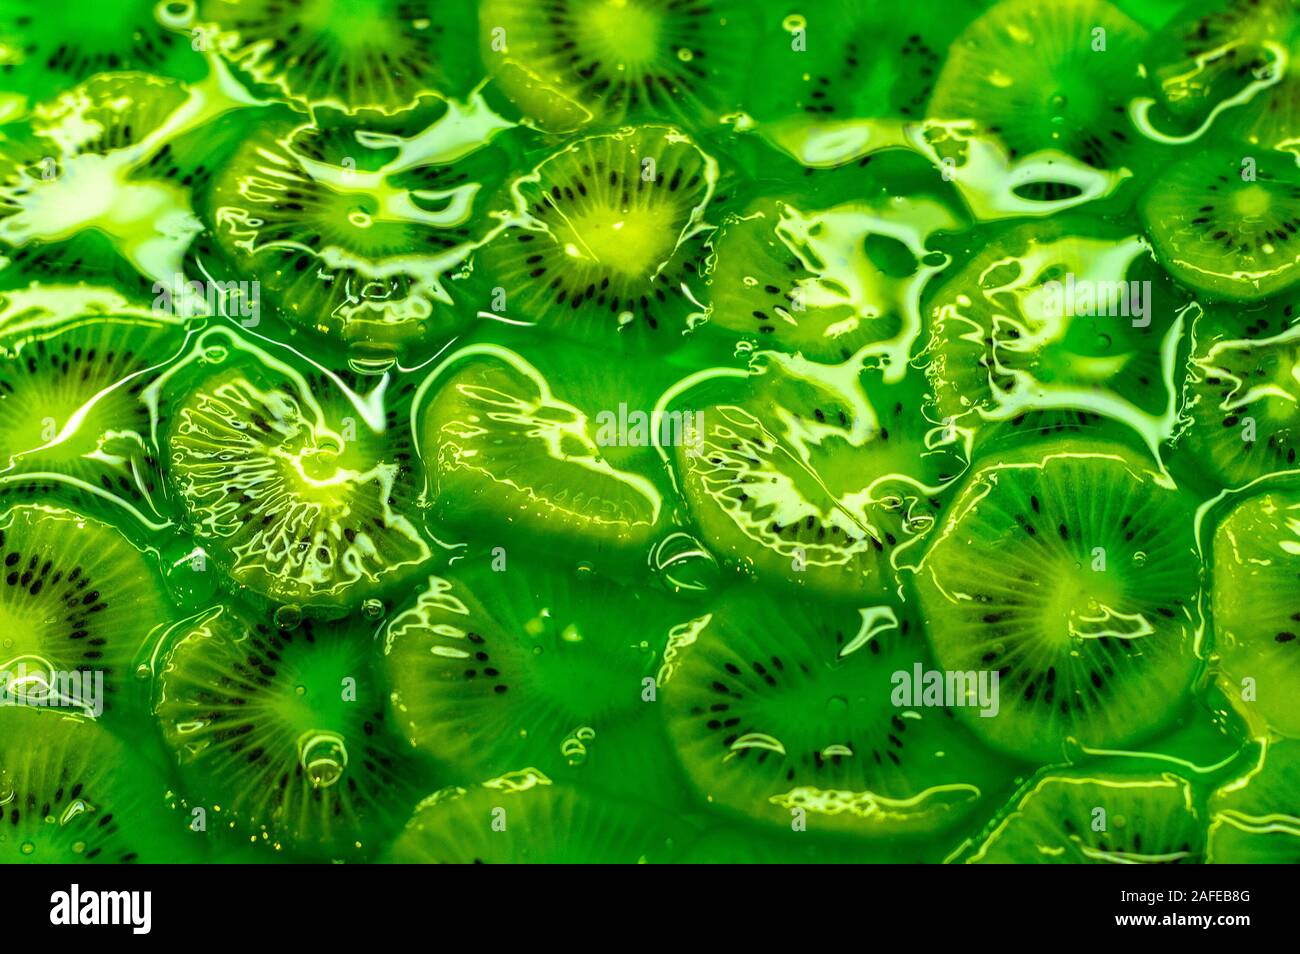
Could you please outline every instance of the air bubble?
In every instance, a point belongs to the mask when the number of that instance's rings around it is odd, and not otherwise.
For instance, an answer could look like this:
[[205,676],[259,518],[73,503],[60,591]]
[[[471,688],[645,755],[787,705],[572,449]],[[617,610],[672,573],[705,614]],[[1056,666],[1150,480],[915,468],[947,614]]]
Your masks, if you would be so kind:
[[303,617],[301,608],[295,604],[287,604],[278,608],[274,614],[274,622],[277,627],[284,630],[293,630],[301,623]]
[[334,732],[318,731],[305,733],[298,739],[299,762],[312,786],[317,789],[329,788],[339,781],[348,763],[348,754],[343,737]]
[[674,593],[705,593],[717,587],[721,574],[716,558],[692,535],[680,531],[672,533],[659,542],[650,553],[649,566],[664,585]]

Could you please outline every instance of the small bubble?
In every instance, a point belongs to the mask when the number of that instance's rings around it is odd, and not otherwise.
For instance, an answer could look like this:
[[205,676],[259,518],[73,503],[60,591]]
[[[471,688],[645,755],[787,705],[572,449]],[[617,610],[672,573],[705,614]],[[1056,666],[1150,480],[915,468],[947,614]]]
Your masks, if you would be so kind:
[[291,630],[297,627],[302,621],[302,611],[300,607],[294,604],[287,604],[278,608],[274,614],[274,622],[277,627],[284,630]]
[[372,598],[364,601],[362,605],[362,612],[368,619],[377,619],[383,615],[384,607],[382,601]]
[[665,586],[675,593],[688,592],[703,593],[715,588],[722,574],[716,559],[693,535],[678,531],[670,534],[658,543],[651,552],[649,559],[650,568]]

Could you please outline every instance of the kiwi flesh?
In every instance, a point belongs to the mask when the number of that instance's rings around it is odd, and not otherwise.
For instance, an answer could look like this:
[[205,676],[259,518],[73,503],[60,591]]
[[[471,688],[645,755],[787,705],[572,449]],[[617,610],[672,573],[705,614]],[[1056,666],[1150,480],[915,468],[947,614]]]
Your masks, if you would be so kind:
[[182,349],[185,334],[179,322],[139,315],[95,315],[0,335],[0,476],[7,484],[24,474],[58,474],[93,492],[121,498],[144,512],[158,515],[162,506],[161,477],[152,439],[150,413],[141,395],[166,361]]
[[808,832],[888,838],[941,830],[957,822],[984,797],[995,776],[997,761],[965,735],[946,706],[899,694],[902,679],[931,666],[920,626],[895,606],[817,608],[762,596],[744,587],[719,602],[703,627],[669,644],[659,682],[670,731],[687,774],[710,805],[772,825],[789,827],[796,818],[805,818]]
[[377,850],[384,833],[398,827],[419,775],[403,759],[402,745],[388,727],[384,693],[371,666],[368,640],[345,624],[323,624],[304,618],[289,630],[243,618],[229,607],[214,609],[172,633],[156,657],[154,714],[182,772],[181,805],[187,810],[205,808],[211,828],[227,828],[268,849],[306,859],[363,857]]
[[482,60],[503,92],[513,101],[524,120],[555,132],[566,132],[586,123],[615,124],[635,118],[701,118],[720,113],[744,73],[742,58],[754,34],[750,5],[736,0],[694,0],[690,3],[654,0],[488,0],[479,5],[479,39]]
[[1140,212],[1160,263],[1179,281],[1214,298],[1247,302],[1259,300],[1280,293],[1300,282],[1300,174],[1292,157],[1264,159],[1215,149],[1181,160],[1164,171],[1141,199]]
[[1182,426],[1172,445],[1184,469],[1209,485],[1237,488],[1265,476],[1296,470],[1300,439],[1300,417],[1297,413],[1298,386],[1295,374],[1300,364],[1300,341],[1292,336],[1259,341],[1233,340],[1215,342],[1190,364]]
[[155,280],[169,280],[177,272],[190,241],[202,228],[193,214],[190,191],[167,177],[149,178],[141,171],[161,147],[165,124],[188,100],[187,87],[177,80],[140,73],[100,74],[36,107],[24,121],[0,127],[0,251],[11,264],[6,270],[30,279],[96,280],[144,295]]
[[[1188,4],[1153,37],[1142,61],[1154,81],[1160,104],[1173,121],[1184,125],[1205,123],[1222,106],[1243,93],[1268,70],[1277,68],[1279,53],[1290,50],[1299,16],[1292,0],[1200,0]],[[1279,87],[1274,85],[1259,92],[1247,104],[1235,107],[1232,112],[1242,119],[1258,117],[1268,110]]]
[[6,79],[5,86],[40,99],[99,73],[138,70],[196,80],[202,73],[202,62],[189,37],[177,31],[185,26],[187,3],[152,0],[122,0],[109,6],[90,0],[67,0],[54,6],[35,0],[3,0],[0,4],[0,45],[6,52],[0,59],[0,75]]
[[93,720],[54,710],[19,705],[0,708],[0,793],[4,794],[3,814],[0,818],[0,862],[7,864],[99,864],[174,863],[180,858],[174,833],[168,838],[166,814],[161,810],[166,780],[137,748],[129,747]]
[[1199,670],[1200,565],[1191,505],[1133,454],[1101,445],[1082,448],[1063,440],[1032,447],[974,474],[932,540],[917,572],[916,587],[936,657],[945,670],[998,672],[1001,701],[996,718],[977,718],[964,708],[957,712],[978,736],[997,749],[1038,761],[1061,761],[1076,746],[1108,748],[1149,737],[1171,720]]
[[168,621],[170,603],[156,565],[117,530],[98,521],[61,508],[43,505],[20,505],[0,512],[0,619],[6,637],[0,642],[0,668],[15,674],[21,665],[39,692],[58,691],[67,681],[48,678],[56,674],[83,673],[92,678],[102,672],[104,697],[66,697],[69,707],[98,716],[96,702],[107,712],[119,705],[134,673],[132,661],[152,635]]
[[679,822],[635,801],[596,797],[578,787],[557,783],[535,768],[524,768],[479,784],[440,790],[423,801],[384,858],[391,863],[508,864],[613,864],[658,863],[674,860],[680,845]]
[[474,68],[466,39],[474,32],[472,6],[465,0],[362,0],[341,4],[327,0],[199,0],[195,24],[208,47],[220,53],[237,71],[258,86],[271,88],[301,109],[333,108],[351,112],[367,109],[395,114],[412,106],[424,94],[435,92],[454,94],[469,91],[468,75]]
[[[490,193],[504,177],[504,157],[489,144],[456,162],[424,161],[403,152],[401,134],[409,125],[366,113],[350,125],[322,125],[267,121],[249,135],[214,182],[208,202],[218,244],[232,262],[236,276],[255,275],[289,323],[327,336],[366,356],[389,356],[423,344],[436,349],[472,315],[454,278],[491,227],[478,197],[486,185]],[[447,117],[445,104],[427,114],[430,123]]]
[[429,467],[429,485],[435,521],[465,532],[490,524],[502,531],[516,525],[537,543],[558,542],[585,553],[597,552],[612,556],[646,547],[661,518],[664,494],[643,474],[622,469],[608,459],[594,410],[569,403],[564,393],[557,394],[541,371],[517,353],[496,346],[469,347],[433,370],[423,386],[416,413],[421,455]]
[[1245,775],[1220,787],[1209,799],[1210,824],[1208,833],[1207,862],[1213,864],[1300,864],[1300,777],[1300,741],[1274,741],[1261,744],[1257,761]]
[[987,4],[986,0],[951,0],[938,20],[921,6],[866,4],[850,0],[826,0],[814,5],[789,2],[763,3],[759,52],[763,63],[763,81],[744,93],[745,109],[761,121],[800,120],[819,125],[885,118],[917,120],[923,118],[946,50],[954,38]]
[[937,419],[976,431],[979,438],[998,425],[1023,433],[1095,430],[1103,418],[1125,425],[1153,444],[1173,431],[1178,393],[1173,385],[1179,360],[1184,357],[1183,306],[1187,303],[1154,263],[1140,235],[1090,234],[1082,221],[1064,220],[1046,225],[1020,226],[1000,233],[949,278],[929,301],[930,335],[923,359]]
[[1099,168],[1116,168],[1139,137],[1127,116],[1127,95],[1137,84],[1139,58],[1147,38],[1145,30],[1105,0],[1059,0],[1048,7],[1032,0],[1002,0],[976,19],[956,40],[937,79],[929,114],[943,120],[973,122],[977,132],[999,138],[1012,159],[1052,149]]
[[[582,765],[588,753],[604,748],[620,727],[646,729],[654,708],[644,698],[672,624],[665,607],[648,597],[588,573],[554,579],[507,550],[495,557],[468,558],[455,564],[449,577],[432,576],[414,601],[391,617],[380,635],[395,721],[414,747],[432,756],[457,777],[469,780],[495,776],[521,765],[532,766],[559,780],[572,768],[585,778],[592,774]],[[647,793],[654,780],[621,783]]]
[[1189,781],[1173,774],[1140,775],[1110,771],[1075,769],[1066,771],[1048,770],[1027,784],[966,862],[980,864],[1186,864],[1201,861],[1204,838],[1198,800]]
[[184,524],[236,587],[256,598],[322,616],[340,616],[398,582],[430,558],[430,547],[414,519],[417,480],[407,419],[413,385],[390,372],[382,376],[360,376],[315,365],[291,366],[221,327],[203,333],[159,384],[159,429],[167,450],[167,481],[182,510]]
[[935,427],[916,411],[919,402],[904,385],[887,385],[878,371],[866,371],[850,384],[772,365],[770,370],[751,376],[725,392],[681,397],[681,405],[697,407],[702,439],[671,448],[671,457],[687,509],[704,542],[736,572],[826,596],[881,596],[896,589],[896,569],[936,520],[941,504],[937,494],[960,473],[962,463],[955,447],[942,442],[927,445],[925,435]]
[[767,196],[726,217],[713,241],[714,251],[707,262],[709,325],[749,341],[756,348],[772,348],[827,362],[845,362],[868,343],[885,352],[919,331],[918,303],[925,280],[938,269],[921,262],[927,255],[926,242],[934,231],[956,227],[956,220],[939,203],[891,196],[882,203],[858,200],[827,206],[825,200],[786,199]]
[[714,197],[718,164],[680,131],[667,126],[641,126],[577,140],[553,154],[512,185],[514,207],[509,224],[476,254],[474,268],[486,275],[490,294],[504,299],[500,311],[508,319],[545,326],[567,336],[608,343],[616,333],[628,337],[657,334],[665,348],[688,327],[689,316],[704,313],[701,272],[707,226],[703,213]]
[[1247,499],[1234,506],[1214,534],[1212,600],[1219,665],[1241,703],[1274,730],[1290,737],[1300,737],[1300,715],[1295,704],[1300,683],[1300,606],[1292,606],[1293,583],[1299,571],[1297,520],[1300,516],[1300,495],[1280,490]]

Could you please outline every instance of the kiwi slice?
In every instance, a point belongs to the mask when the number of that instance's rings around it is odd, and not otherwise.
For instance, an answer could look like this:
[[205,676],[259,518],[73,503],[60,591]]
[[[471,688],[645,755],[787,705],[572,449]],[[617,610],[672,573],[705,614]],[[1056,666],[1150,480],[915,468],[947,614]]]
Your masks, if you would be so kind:
[[996,718],[965,718],[974,732],[996,748],[1034,760],[1051,761],[1066,757],[1069,745],[1106,748],[1147,738],[1172,719],[1198,671],[1200,568],[1191,503],[1126,452],[1101,446],[1085,450],[1065,442],[1026,449],[1021,459],[988,466],[973,477],[932,541],[917,573],[917,588],[936,656],[945,670],[997,672],[1002,700]]
[[7,864],[160,863],[177,862],[176,844],[167,839],[165,813],[161,811],[166,783],[137,747],[128,747],[94,721],[54,710],[24,706],[0,707],[0,801],[4,802],[0,825],[0,862]]
[[1170,773],[1148,776],[1079,769],[1067,771],[1050,770],[1030,782],[969,859],[968,863],[1001,864],[1185,864],[1200,862],[1204,838],[1196,797],[1189,781]]
[[883,596],[897,588],[895,569],[937,518],[942,487],[956,477],[963,466],[954,444],[925,437],[935,426],[915,410],[919,402],[907,385],[888,385],[875,369],[848,376],[804,364],[792,372],[778,364],[713,394],[707,389],[680,397],[680,406],[694,409],[701,438],[669,449],[686,506],[705,543],[733,568],[772,583],[837,597]]
[[1300,864],[1300,768],[1300,741],[1265,742],[1260,748],[1258,760],[1249,772],[1219,788],[1209,801],[1210,821],[1208,836],[1207,862],[1223,864]]
[[[1245,92],[1269,70],[1278,68],[1280,55],[1289,52],[1300,16],[1292,0],[1198,0],[1189,4],[1153,37],[1142,59],[1154,82],[1161,105],[1176,122],[1201,124]],[[1281,88],[1276,86],[1258,92],[1247,104],[1232,111],[1242,117],[1258,118],[1269,109],[1269,101]]]
[[192,48],[191,38],[175,31],[184,28],[191,3],[153,0],[124,0],[108,5],[89,0],[69,0],[53,5],[34,0],[0,0],[0,75],[6,79],[5,86],[41,100],[97,73],[136,70],[196,79],[203,73],[202,59]]
[[[249,135],[215,182],[208,202],[218,242],[240,273],[256,276],[290,322],[329,336],[368,356],[387,355],[422,343],[439,344],[473,314],[452,297],[452,278],[490,228],[486,219],[478,215],[481,189],[504,179],[504,157],[488,146],[457,162],[417,156],[417,148],[398,134],[405,127],[368,113],[352,125],[320,127],[314,124],[266,123]],[[427,114],[432,123],[448,118],[445,103]]]
[[1290,157],[1257,164],[1256,158],[1211,150],[1175,163],[1161,174],[1144,195],[1139,209],[1158,258],[1174,277],[1194,289],[1231,301],[1253,301],[1269,297],[1300,282],[1300,171]]
[[434,92],[456,93],[467,91],[473,66],[468,39],[474,31],[472,6],[465,0],[350,0],[346,4],[320,0],[198,0],[196,21],[205,41],[251,82],[275,89],[283,98],[308,109],[326,107],[352,111],[370,109],[394,113],[414,105],[421,95]]
[[1234,695],[1275,730],[1289,736],[1300,736],[1300,711],[1295,704],[1300,685],[1300,606],[1292,606],[1293,583],[1300,571],[1300,496],[1293,492],[1277,491],[1245,500],[1235,506],[1216,530],[1213,543],[1213,577],[1212,602],[1220,667],[1234,687]]
[[1015,227],[995,238],[941,286],[928,305],[932,323],[924,363],[939,420],[979,431],[994,423],[1027,433],[1090,429],[1102,418],[1116,420],[1142,436],[1151,447],[1174,431],[1178,393],[1173,382],[1184,350],[1184,301],[1153,261],[1140,235],[1090,234],[1086,222],[1065,220],[1043,225]]
[[94,493],[121,498],[138,508],[157,514],[156,498],[161,495],[159,468],[151,441],[151,418],[141,395],[161,365],[181,350],[185,335],[179,323],[143,316],[87,316],[14,333],[0,332],[0,479],[9,484],[18,476],[28,474],[59,474]]
[[162,131],[169,118],[186,103],[189,93],[181,82],[140,73],[101,74],[37,107],[25,122],[0,127],[0,250],[17,272],[32,277],[95,279],[128,288],[142,276],[169,281],[178,271],[191,239],[202,227],[192,213],[189,191],[167,178],[147,178],[138,171],[162,144]]
[[1002,0],[972,22],[952,46],[940,72],[929,107],[930,115],[943,120],[969,120],[979,133],[999,138],[1012,159],[1050,149],[1056,150],[1098,168],[1114,168],[1124,162],[1126,153],[1139,137],[1127,116],[1127,98],[1139,81],[1138,66],[1147,37],[1144,29],[1105,0],[1058,0],[1049,6],[1030,0]]
[[225,826],[257,843],[307,858],[343,857],[373,853],[382,834],[400,824],[417,778],[402,759],[402,745],[387,727],[384,694],[372,670],[369,640],[342,624],[319,624],[305,618],[290,630],[242,619],[229,608],[218,608],[174,631],[157,655],[154,713],[183,773],[182,802],[186,809],[205,808],[211,827]]
[[391,863],[504,864],[612,864],[657,863],[674,860],[680,841],[678,822],[634,801],[596,797],[580,788],[556,783],[537,770],[528,767],[475,786],[444,789],[424,800],[384,858]]
[[782,827],[803,818],[809,831],[887,837],[945,829],[970,812],[996,778],[995,762],[958,727],[942,699],[924,705],[919,692],[899,695],[916,671],[930,668],[923,634],[910,616],[889,605],[817,609],[743,590],[723,599],[704,625],[669,644],[659,682],[671,734],[688,775],[711,805]]
[[948,46],[973,17],[988,5],[988,0],[949,0],[940,18],[923,5],[892,5],[845,0],[826,0],[812,5],[790,0],[762,3],[762,32],[756,52],[762,63],[762,82],[745,91],[744,106],[754,117],[769,122],[796,119],[827,127],[839,122],[887,118],[922,119]]
[[612,124],[639,117],[705,120],[723,108],[745,74],[742,57],[755,36],[749,4],[732,0],[542,0],[487,0],[479,5],[479,37],[482,59],[505,94],[515,103],[525,120],[560,133],[595,119]]
[[823,208],[799,209],[794,202],[768,197],[756,201],[744,212],[726,217],[717,235],[707,271],[711,324],[763,347],[797,353],[818,361],[845,361],[866,344],[880,343],[882,351],[920,332],[918,309],[922,286],[939,268],[925,264],[927,239],[935,230],[956,228],[957,222],[945,207],[926,199],[901,199],[893,195],[883,203],[854,201]]
[[170,603],[152,557],[140,551],[113,527],[64,509],[41,505],[14,506],[0,513],[0,633],[0,668],[15,673],[20,665],[43,693],[50,688],[59,693],[66,680],[50,681],[49,676],[78,672],[103,677],[103,697],[95,700],[94,693],[65,699],[69,706],[99,716],[97,703],[108,709],[121,695],[132,672],[131,662],[156,629],[167,622]]
[[168,454],[167,478],[182,508],[185,525],[237,587],[263,599],[319,615],[340,615],[394,585],[430,557],[430,547],[411,517],[418,488],[407,421],[414,384],[393,374],[366,376],[307,364],[299,370],[219,327],[204,333],[161,384],[160,421]]
[[677,335],[686,329],[688,316],[704,312],[700,294],[705,208],[713,197],[718,172],[716,162],[681,132],[665,126],[642,126],[578,140],[550,156],[512,186],[516,208],[513,222],[477,253],[474,270],[483,271],[507,318],[551,327],[565,334],[608,342],[611,333]]
[[485,344],[458,351],[426,378],[416,410],[420,452],[426,463],[435,519],[469,534],[491,524],[502,530],[514,524],[541,541],[560,542],[581,552],[615,553],[647,546],[660,518],[664,498],[658,487],[642,474],[622,469],[607,459],[596,417],[554,393],[547,378],[522,356],[502,348]]
[[1184,466],[1196,476],[1218,486],[1241,487],[1263,476],[1297,470],[1297,453],[1300,448],[1300,415],[1297,411],[1300,389],[1295,373],[1300,366],[1300,341],[1291,337],[1257,341],[1234,340],[1215,343],[1193,361],[1188,379],[1183,427],[1174,441],[1174,450],[1185,455]]
[[453,568],[452,579],[434,576],[410,606],[390,618],[381,635],[395,719],[413,745],[468,779],[491,777],[521,765],[531,765],[556,778],[569,768],[581,768],[589,752],[603,748],[619,727],[635,728],[653,718],[653,676],[673,621],[653,599],[588,573],[557,578],[503,550],[494,557],[466,559]]

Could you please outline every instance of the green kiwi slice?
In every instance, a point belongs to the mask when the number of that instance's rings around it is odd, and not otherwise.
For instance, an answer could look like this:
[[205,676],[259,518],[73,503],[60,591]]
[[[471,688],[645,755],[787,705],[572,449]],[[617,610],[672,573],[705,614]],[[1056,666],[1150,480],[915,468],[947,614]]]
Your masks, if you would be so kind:
[[159,466],[152,445],[151,417],[141,395],[163,364],[182,349],[185,333],[178,322],[139,316],[103,316],[83,317],[39,328],[0,334],[0,479],[7,484],[23,474],[60,474],[93,493],[120,498],[141,509],[158,513],[156,499],[161,495]]
[[612,333],[676,336],[686,329],[688,316],[704,312],[700,294],[705,208],[713,197],[718,171],[717,163],[681,132],[666,126],[642,126],[578,140],[550,156],[512,186],[515,220],[477,254],[474,269],[483,271],[507,318],[553,328],[567,335],[608,342]]
[[926,241],[936,230],[956,228],[957,222],[943,206],[929,200],[892,197],[883,204],[853,201],[826,208],[801,209],[792,201],[766,197],[724,220],[713,243],[715,251],[708,265],[709,324],[749,340],[755,347],[774,348],[821,361],[845,361],[867,344],[879,343],[882,351],[920,332],[919,300],[924,283],[940,269],[922,263],[927,256]]
[[[133,672],[131,662],[157,628],[168,622],[170,602],[155,563],[112,527],[64,509],[40,505],[13,506],[0,514],[0,550],[0,668],[13,674],[21,666],[41,692],[51,690],[65,694],[67,705],[99,715],[97,702],[107,709],[119,698]],[[71,684],[61,677],[78,671],[94,679],[102,673],[103,697],[95,689],[82,696],[68,696],[60,687]]]
[[309,109],[328,107],[350,111],[372,109],[392,113],[411,107],[422,94],[433,92],[460,93],[468,87],[467,76],[473,65],[465,51],[472,49],[473,17],[471,5],[463,0],[355,0],[342,4],[320,0],[198,0],[196,21],[206,43],[255,84],[275,88],[282,97]]
[[1083,222],[1066,222],[1021,226],[1000,234],[942,285],[929,303],[930,339],[924,357],[936,415],[941,421],[978,431],[999,423],[1023,432],[1088,428],[1100,418],[1117,420],[1154,446],[1174,432],[1179,394],[1174,382],[1185,345],[1185,300],[1155,264],[1141,236],[1116,234],[1091,235]]
[[0,251],[21,274],[38,277],[58,276],[58,280],[101,278],[125,288],[141,276],[168,281],[178,272],[189,243],[202,226],[192,213],[189,190],[165,178],[148,178],[137,172],[161,146],[164,125],[188,100],[187,88],[180,81],[139,73],[101,74],[37,107],[24,122],[0,127]]
[[946,120],[969,120],[979,132],[1000,138],[1012,159],[1049,149],[1056,150],[1098,168],[1112,168],[1124,162],[1126,151],[1140,138],[1127,117],[1127,95],[1139,78],[1138,67],[1147,31],[1105,0],[1060,0],[1047,6],[1032,0],[1002,0],[978,18],[955,41],[938,76],[929,109],[931,116]]
[[453,569],[453,578],[432,577],[413,603],[390,619],[381,635],[396,720],[413,746],[454,767],[464,778],[485,778],[527,763],[553,775],[593,740],[599,744],[608,727],[636,720],[671,625],[661,609],[641,595],[588,573],[556,580],[503,550],[492,559]]
[[674,860],[680,841],[677,822],[633,800],[618,800],[595,796],[577,787],[556,783],[536,769],[526,768],[474,786],[444,789],[424,800],[384,858],[391,863],[506,864],[612,864],[659,863]]
[[1295,375],[1300,365],[1300,341],[1292,337],[1257,341],[1234,340],[1214,343],[1190,365],[1183,427],[1173,442],[1175,451],[1186,455],[1185,465],[1210,483],[1230,487],[1240,487],[1266,475],[1297,470],[1297,453],[1300,448],[1300,415],[1297,411],[1300,388]]
[[1201,861],[1204,837],[1197,799],[1189,781],[1170,773],[1149,776],[1080,769],[1066,771],[1050,770],[1031,781],[966,862],[990,864],[1187,864]]
[[887,384],[876,370],[847,375],[805,365],[791,373],[778,364],[722,390],[681,396],[678,403],[695,417],[697,438],[668,449],[686,506],[705,543],[734,569],[777,585],[790,585],[824,595],[851,597],[888,594],[897,587],[895,569],[936,520],[941,488],[959,474],[962,466],[955,444],[926,436],[937,428],[918,410],[920,402],[907,386]]
[[[1189,4],[1154,36],[1142,59],[1154,82],[1161,105],[1177,122],[1203,124],[1238,99],[1263,78],[1267,70],[1276,69],[1279,56],[1289,53],[1298,20],[1296,8],[1292,0],[1198,0]],[[1274,86],[1256,93],[1254,98],[1233,110],[1241,119],[1263,118],[1271,109],[1271,100],[1282,88]]]
[[688,775],[711,805],[780,827],[804,820],[808,831],[888,837],[946,829],[970,811],[996,777],[993,759],[960,730],[942,699],[923,701],[920,686],[901,694],[916,672],[930,669],[923,634],[912,618],[889,605],[817,609],[740,590],[720,602],[704,623],[669,643],[659,681],[670,732]]
[[263,599],[320,615],[339,615],[377,595],[430,558],[430,547],[412,518],[418,487],[407,420],[414,384],[391,374],[367,376],[315,366],[295,367],[219,328],[204,333],[161,384],[160,424],[167,456],[167,479],[182,509],[185,526],[212,556],[234,585]]
[[996,718],[965,718],[974,732],[995,748],[1036,760],[1051,761],[1065,757],[1069,746],[1111,747],[1148,737],[1172,719],[1198,671],[1200,568],[1192,508],[1181,495],[1126,452],[1102,447],[1084,450],[1062,442],[1026,449],[1021,459],[991,465],[974,475],[932,541],[917,572],[916,585],[937,659],[946,670],[998,672],[1001,702]]
[[761,121],[799,119],[827,127],[842,122],[889,118],[922,119],[941,67],[945,50],[972,18],[988,5],[987,0],[949,0],[940,19],[922,5],[891,5],[843,0],[825,0],[814,5],[785,1],[762,3],[762,31],[758,51],[762,64],[762,80],[744,93],[745,109]]
[[3,0],[0,4],[0,72],[6,86],[40,98],[58,92],[97,73],[136,70],[192,78],[202,73],[202,60],[192,48],[191,38],[176,31],[186,25],[189,3],[152,0],[125,0],[107,5],[88,0],[68,0],[53,6],[36,0]]
[[210,828],[227,827],[253,842],[310,859],[369,854],[379,847],[369,840],[399,826],[416,778],[403,761],[401,744],[388,729],[383,692],[372,669],[369,639],[341,624],[319,624],[304,618],[290,631],[243,619],[228,607],[213,610],[171,634],[155,660],[156,690],[154,713],[183,773],[182,802],[186,809],[205,808]]
[[482,59],[505,94],[515,103],[525,120],[562,133],[594,119],[614,124],[630,118],[706,118],[724,107],[744,73],[742,57],[754,34],[749,5],[731,0],[547,0],[487,0],[479,5],[479,37]]
[[24,706],[0,707],[0,800],[4,806],[0,824],[0,862],[7,864],[114,864],[175,862],[174,844],[167,842],[162,807],[166,783],[137,748],[130,748],[94,721],[55,710]]
[[1253,301],[1269,297],[1300,282],[1300,171],[1290,156],[1258,164],[1254,157],[1214,150],[1185,159],[1164,170],[1141,200],[1140,211],[1158,259],[1173,276],[1190,287],[1230,301]]
[[[421,153],[412,140],[401,138],[394,124],[368,113],[353,125],[320,127],[314,124],[266,123],[251,133],[215,181],[208,201],[218,242],[241,274],[256,276],[291,323],[329,336],[360,352],[389,355],[424,342],[438,343],[468,320],[473,312],[452,297],[452,278],[490,229],[477,197],[485,184],[494,185],[504,178],[504,158],[489,146],[458,162],[440,161],[449,157]],[[444,105],[428,114],[434,123],[449,118]]]
[[593,409],[582,409],[553,391],[547,377],[519,354],[494,345],[471,346],[451,356],[427,377],[416,406],[420,453],[428,466],[434,516],[440,522],[467,532],[492,524],[501,531],[515,525],[543,541],[560,541],[579,550],[615,553],[647,546],[663,510],[663,496],[656,484],[642,474],[621,468],[607,458]]
[[1278,741],[1261,744],[1258,760],[1249,772],[1219,788],[1209,800],[1210,821],[1206,861],[1213,864],[1300,864],[1300,768],[1300,741]]
[[1279,490],[1246,500],[1234,507],[1216,530],[1213,543],[1213,577],[1212,600],[1219,664],[1245,708],[1260,716],[1271,728],[1288,736],[1300,736],[1300,712],[1295,704],[1300,685],[1300,607],[1290,605],[1300,565],[1300,495]]

